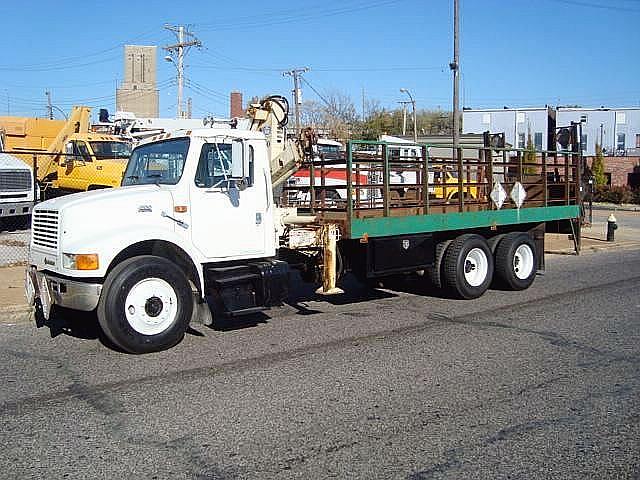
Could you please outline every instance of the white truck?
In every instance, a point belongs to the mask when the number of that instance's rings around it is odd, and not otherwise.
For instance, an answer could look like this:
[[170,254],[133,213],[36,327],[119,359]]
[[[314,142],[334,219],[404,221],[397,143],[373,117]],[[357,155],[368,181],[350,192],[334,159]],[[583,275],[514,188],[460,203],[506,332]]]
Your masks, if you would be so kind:
[[6,221],[27,218],[31,213],[38,196],[37,185],[34,180],[33,170],[25,162],[14,156],[4,152],[4,142],[2,132],[0,130],[0,219]]
[[[399,274],[417,272],[463,299],[480,297],[494,280],[511,290],[523,290],[532,283],[537,272],[544,269],[544,233],[546,224],[555,231],[573,229],[580,215],[579,153],[565,155],[566,172],[578,171],[577,177],[566,178],[566,194],[562,199],[527,202],[521,194],[512,204],[503,198],[499,208],[486,195],[468,207],[461,196],[457,204],[429,202],[428,158],[421,159],[419,202],[410,208],[394,203],[389,175],[382,179],[380,203],[360,202],[356,189],[370,187],[347,180],[347,197],[355,200],[334,206],[312,201],[303,209],[276,207],[272,188],[296,170],[299,155],[286,156],[286,151],[305,150],[305,162],[314,162],[315,153],[307,148],[288,144],[279,130],[284,121],[268,122],[268,111],[283,113],[280,102],[272,98],[267,107],[258,109],[253,117],[269,127],[269,134],[220,125],[204,129],[166,133],[145,140],[134,149],[125,172],[121,188],[79,193],[42,202],[34,208],[29,260],[24,279],[28,302],[41,305],[45,318],[56,305],[83,311],[96,311],[101,328],[113,344],[130,353],[143,353],[170,348],[181,340],[192,320],[207,324],[213,323],[212,312],[233,316],[254,313],[282,303],[288,296],[289,269],[299,269],[304,280],[321,283],[318,294],[340,294],[335,282],[347,270],[364,280]],[[352,153],[355,141],[347,143],[347,170],[357,169]],[[388,156],[366,159],[365,166],[376,163],[388,172]],[[459,176],[466,175],[465,168],[477,169],[477,163],[459,162]],[[499,187],[520,192],[522,175],[516,183]]]

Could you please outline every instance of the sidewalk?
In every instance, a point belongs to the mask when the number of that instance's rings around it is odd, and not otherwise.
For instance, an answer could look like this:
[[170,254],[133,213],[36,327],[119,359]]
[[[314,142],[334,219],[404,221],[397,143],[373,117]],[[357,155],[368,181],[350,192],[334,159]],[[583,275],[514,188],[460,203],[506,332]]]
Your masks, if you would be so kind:
[[[614,248],[627,248],[640,247],[640,222],[630,222],[629,217],[624,219],[618,219],[619,228],[615,232],[615,242],[606,242],[607,225],[605,220],[594,221],[592,225],[583,227],[581,232],[582,242],[581,248],[582,252],[607,250]],[[554,234],[547,234],[545,238],[545,252],[557,254],[575,254],[574,244],[568,235]]]
[[20,323],[32,320],[33,314],[33,308],[28,306],[24,291],[24,278],[25,266],[0,267],[0,323]]
[[632,204],[623,204],[603,203],[597,202],[599,203],[593,203],[593,209],[596,210],[624,211],[635,212],[640,212],[640,205]]

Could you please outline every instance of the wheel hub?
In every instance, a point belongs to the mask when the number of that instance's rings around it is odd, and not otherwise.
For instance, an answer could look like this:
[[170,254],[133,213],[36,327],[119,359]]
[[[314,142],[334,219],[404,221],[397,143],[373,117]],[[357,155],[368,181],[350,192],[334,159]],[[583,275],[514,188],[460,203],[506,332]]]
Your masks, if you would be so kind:
[[171,326],[177,317],[178,307],[177,295],[173,287],[163,279],[157,278],[147,278],[137,283],[130,289],[125,301],[125,315],[130,326],[136,331],[145,335],[153,335],[161,333]]
[[476,269],[478,267],[470,260],[466,260],[465,265],[465,273],[469,273]]
[[484,251],[479,248],[474,248],[470,250],[466,256],[464,264],[464,276],[467,283],[472,286],[475,287],[482,285],[485,281],[488,275],[489,261]]
[[159,316],[162,311],[163,307],[163,303],[161,298],[155,296],[148,299],[145,304],[145,313],[151,317],[155,317]]

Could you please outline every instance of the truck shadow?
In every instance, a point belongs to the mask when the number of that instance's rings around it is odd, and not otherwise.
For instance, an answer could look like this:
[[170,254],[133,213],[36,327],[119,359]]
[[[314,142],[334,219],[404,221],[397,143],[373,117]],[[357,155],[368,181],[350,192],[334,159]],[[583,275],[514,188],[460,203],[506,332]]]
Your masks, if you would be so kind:
[[[291,278],[289,298],[285,305],[294,310],[292,314],[304,316],[328,313],[322,307],[322,303],[339,306],[399,297],[395,292],[442,297],[442,292],[428,285],[428,280],[413,276],[389,278],[365,284],[359,281],[352,275],[346,275],[339,285],[345,292],[341,294],[325,296],[316,293],[317,285],[305,283],[296,275]],[[96,340],[110,349],[121,352],[104,334],[98,322],[96,313],[72,310],[57,306],[52,311],[49,320],[45,320],[40,306],[37,304],[35,314],[37,328],[48,328],[51,339],[63,335],[85,340]],[[269,322],[278,316],[269,315],[269,311],[243,316],[235,317],[224,315],[214,303],[208,301],[213,314],[213,324],[209,325],[194,324],[189,327],[185,334],[202,337],[207,329],[222,332],[226,332],[256,327]]]
[[[306,283],[296,274],[291,276],[289,295],[285,305],[294,310],[293,314],[304,316],[327,313],[323,310],[315,307],[321,307],[322,303],[326,303],[336,306],[346,305],[382,299],[398,297],[394,293],[373,288],[360,282],[351,275],[346,275],[339,285],[345,292],[340,294],[325,296],[316,293],[317,285]],[[249,315],[236,317],[226,315],[208,298],[208,302],[213,314],[213,324],[206,327],[218,331],[231,331],[255,327],[261,324],[266,324],[275,317],[267,311]],[[202,336],[196,329],[186,333]]]
[[108,348],[119,352],[124,353],[121,349],[112,343],[104,334],[98,322],[96,313],[73,310],[58,306],[54,306],[49,319],[45,319],[40,305],[37,303],[34,314],[37,328],[48,328],[52,339],[61,335],[65,335],[84,340],[97,340],[102,344]]

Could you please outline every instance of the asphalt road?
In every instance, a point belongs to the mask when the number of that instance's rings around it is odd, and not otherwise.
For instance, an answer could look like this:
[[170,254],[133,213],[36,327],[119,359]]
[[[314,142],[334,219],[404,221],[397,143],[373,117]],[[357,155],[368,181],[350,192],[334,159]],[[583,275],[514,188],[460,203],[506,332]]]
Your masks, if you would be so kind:
[[402,291],[367,291],[352,283],[349,295],[316,302],[308,289],[296,291],[295,304],[272,311],[269,317],[255,317],[242,324],[220,324],[216,330],[199,326],[171,351],[143,356],[126,355],[106,348],[99,340],[94,318],[76,318],[64,311],[51,326],[0,325],[0,478],[187,478],[210,479],[302,478],[425,479],[550,478],[639,479],[640,471],[640,251],[621,250],[580,256],[550,256],[546,275],[525,292],[491,291],[474,302],[442,299],[414,284]]

